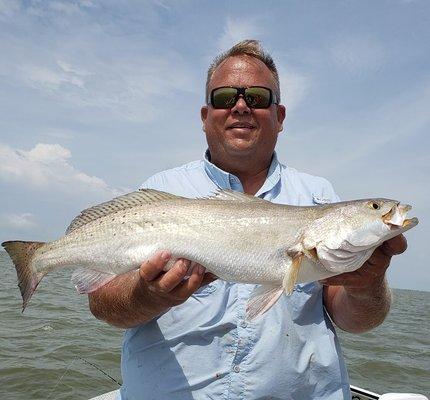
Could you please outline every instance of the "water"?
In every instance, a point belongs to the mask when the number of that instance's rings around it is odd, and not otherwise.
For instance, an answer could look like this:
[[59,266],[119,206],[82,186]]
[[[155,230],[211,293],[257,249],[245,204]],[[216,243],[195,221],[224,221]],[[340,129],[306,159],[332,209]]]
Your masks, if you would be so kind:
[[[119,386],[94,368],[77,357],[81,357],[98,366],[117,380],[121,381],[119,365],[122,331],[96,320],[89,312],[86,297],[77,295],[69,281],[70,273],[60,272],[51,274],[44,278],[25,313],[21,314],[21,300],[14,270],[6,253],[0,251],[0,268],[2,272],[0,295],[0,397],[11,400],[48,399],[86,399],[115,389]],[[396,290],[394,303],[391,313],[383,325],[369,333],[358,335],[340,333],[343,349],[347,362],[352,384],[380,393],[398,391],[407,391],[425,394],[430,394],[430,350],[430,292]]]

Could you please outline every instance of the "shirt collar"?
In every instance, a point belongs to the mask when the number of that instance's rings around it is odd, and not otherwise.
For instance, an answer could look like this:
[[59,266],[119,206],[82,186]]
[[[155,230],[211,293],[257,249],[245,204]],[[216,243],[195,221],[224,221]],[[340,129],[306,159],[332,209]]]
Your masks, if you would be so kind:
[[[221,189],[231,189],[237,191],[243,192],[243,187],[238,177],[221,169],[210,161],[210,153],[207,149],[204,156],[204,165],[205,171],[210,179]],[[274,152],[272,158],[272,159],[265,182],[256,194],[256,196],[263,197],[264,194],[272,190],[280,180],[281,176],[281,171],[280,164],[278,160],[276,152]]]

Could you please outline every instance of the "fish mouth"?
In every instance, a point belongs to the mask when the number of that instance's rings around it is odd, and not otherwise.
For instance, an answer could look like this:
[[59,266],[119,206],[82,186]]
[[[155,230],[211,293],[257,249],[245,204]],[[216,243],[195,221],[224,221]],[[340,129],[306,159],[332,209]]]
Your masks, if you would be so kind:
[[418,219],[415,217],[407,219],[406,217],[408,212],[413,208],[410,205],[397,203],[391,208],[391,210],[382,216],[382,219],[385,224],[389,226],[390,229],[409,228],[414,226],[418,224]]

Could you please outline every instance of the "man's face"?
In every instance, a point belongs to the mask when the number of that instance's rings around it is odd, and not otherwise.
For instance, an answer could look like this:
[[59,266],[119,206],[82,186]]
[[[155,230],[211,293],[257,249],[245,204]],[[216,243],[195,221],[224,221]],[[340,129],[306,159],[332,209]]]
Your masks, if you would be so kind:
[[[248,107],[241,96],[232,109],[215,109],[210,105],[202,107],[201,116],[210,152],[213,159],[219,161],[227,161],[239,157],[271,156],[275,147],[278,134],[282,129],[282,123],[285,117],[285,106],[272,104],[268,109],[253,109]],[[270,88],[274,93],[275,81],[270,71],[264,63],[254,57],[240,56],[227,58],[214,72],[209,87],[209,91],[215,88],[223,86],[245,87],[254,86],[262,86]]]

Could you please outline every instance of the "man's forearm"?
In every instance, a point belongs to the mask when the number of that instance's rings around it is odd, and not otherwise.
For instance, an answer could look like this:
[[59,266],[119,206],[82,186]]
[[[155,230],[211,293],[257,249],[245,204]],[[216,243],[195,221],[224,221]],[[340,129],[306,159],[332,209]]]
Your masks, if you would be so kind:
[[89,303],[91,312],[99,319],[103,320],[114,326],[122,328],[131,328],[147,322],[164,313],[172,307],[183,303],[202,285],[209,283],[216,278],[211,274],[205,274],[205,269],[199,264],[193,265],[191,273],[185,280],[191,264],[189,260],[180,259],[176,260],[171,268],[165,273],[165,268],[171,257],[170,253],[165,251],[156,253],[143,263],[138,270],[120,275],[96,291],[89,294]]
[[169,308],[168,305],[159,304],[155,307],[149,299],[148,290],[143,284],[139,276],[139,272],[136,270],[119,276],[107,284],[96,291],[89,294],[89,303],[90,309],[96,318],[100,319],[114,326],[121,328],[130,328],[149,321]]
[[379,325],[383,322],[389,311],[391,304],[392,295],[385,277],[379,283],[367,288],[347,288],[343,286],[328,286],[324,288],[324,303],[327,310],[334,323],[340,328],[351,333],[360,333],[368,331]]

